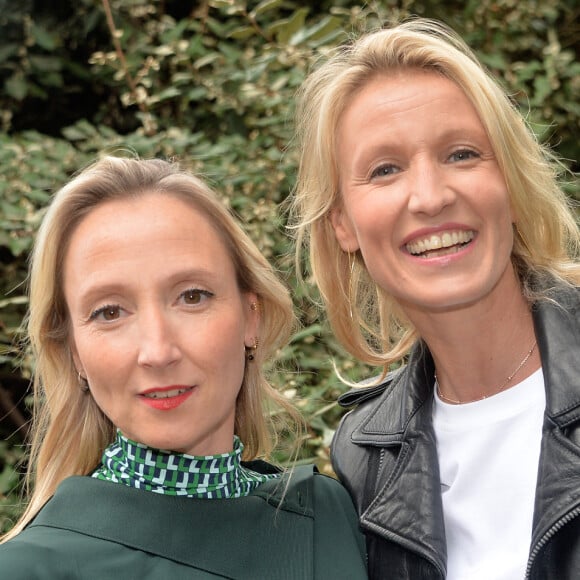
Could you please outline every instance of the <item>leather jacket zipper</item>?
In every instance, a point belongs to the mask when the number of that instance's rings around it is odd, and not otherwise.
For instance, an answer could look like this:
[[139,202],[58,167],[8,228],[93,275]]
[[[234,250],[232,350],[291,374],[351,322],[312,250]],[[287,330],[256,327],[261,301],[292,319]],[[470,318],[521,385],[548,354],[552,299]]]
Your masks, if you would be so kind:
[[525,580],[529,580],[531,578],[530,573],[536,557],[541,550],[558,531],[564,526],[580,515],[580,505],[567,514],[553,525],[536,544],[529,557],[525,576]]

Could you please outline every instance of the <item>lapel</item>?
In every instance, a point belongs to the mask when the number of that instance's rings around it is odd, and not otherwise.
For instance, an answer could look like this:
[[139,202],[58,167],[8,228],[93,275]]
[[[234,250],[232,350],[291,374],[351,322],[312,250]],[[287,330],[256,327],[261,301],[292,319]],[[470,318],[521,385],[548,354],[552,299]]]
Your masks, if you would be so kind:
[[546,389],[546,413],[540,460],[534,515],[533,543],[539,542],[555,523],[580,506],[580,307],[577,290],[565,290],[556,296],[558,304],[546,301],[538,302],[534,309],[534,323],[539,346]]
[[[314,519],[312,466],[295,469],[287,488],[285,478],[266,482],[248,497],[223,500],[204,500],[160,495],[86,477],[71,477],[62,482],[53,498],[43,508],[31,525],[66,529],[88,536],[111,541],[225,578],[248,579],[275,577],[284,578],[310,578],[313,574]],[[287,547],[293,545],[300,548],[300,558],[294,557],[295,551]],[[280,555],[292,553],[291,559]],[[100,557],[96,548],[94,558]]]
[[353,431],[352,440],[355,444],[379,448],[380,457],[373,500],[361,516],[362,527],[417,553],[433,563],[443,575],[446,567],[446,548],[438,462],[435,437],[432,425],[432,390],[434,367],[432,359],[426,347],[419,343],[412,351],[408,365],[401,371],[397,373],[373,409]]

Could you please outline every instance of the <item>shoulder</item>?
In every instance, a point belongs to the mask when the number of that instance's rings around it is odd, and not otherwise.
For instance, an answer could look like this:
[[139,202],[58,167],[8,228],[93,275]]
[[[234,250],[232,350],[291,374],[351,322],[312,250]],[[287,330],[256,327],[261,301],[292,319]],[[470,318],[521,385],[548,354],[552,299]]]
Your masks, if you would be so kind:
[[339,481],[332,477],[318,473],[313,476],[314,490],[314,512],[318,530],[323,530],[322,533],[337,537],[343,536],[358,537],[358,516],[352,498],[346,489]]
[[576,286],[562,286],[555,288],[554,295],[555,301],[563,308],[573,314],[578,319],[580,316],[580,287]]
[[567,284],[561,281],[546,277],[535,279],[530,285],[538,297],[534,304],[535,311],[543,311],[556,309],[563,310],[571,314],[578,316],[580,315],[580,287],[572,284]]
[[350,580],[367,578],[366,567],[366,544],[364,536],[360,529],[358,516],[351,497],[341,483],[332,477],[318,473],[314,473],[313,478],[315,515],[314,530],[315,560],[316,578],[346,578]]
[[14,580],[50,580],[63,577],[80,577],[80,570],[76,566],[76,558],[72,557],[68,547],[67,533],[56,529],[46,530],[35,528],[28,528],[12,539],[0,545],[0,570],[2,570],[2,576]]
[[[552,287],[547,290],[542,298],[538,299],[533,305],[533,314],[538,342],[543,360],[549,357],[552,352],[566,352],[571,350],[577,352],[577,348],[580,347],[580,288],[573,286],[567,286],[560,284]],[[574,364],[572,368],[577,368]]]
[[[347,491],[335,478],[319,473],[315,465],[304,465],[288,469],[275,486],[272,481],[260,486],[258,494],[268,501],[271,507],[275,507],[276,528],[280,534],[284,529],[297,548],[291,549],[291,559],[295,558],[295,549],[300,549],[301,560],[314,567],[314,579],[347,578],[351,580],[367,579],[365,538],[359,529],[358,518],[352,501]],[[284,547],[269,552],[276,555],[277,561],[286,557],[288,544],[284,542]],[[300,543],[295,544],[297,536],[301,538]],[[281,518],[282,512],[286,520]],[[284,521],[288,522],[284,528]]]
[[327,506],[326,498],[336,504],[342,502],[348,504],[350,500],[348,495],[339,482],[334,479],[319,472],[315,465],[310,464],[293,467],[283,472],[281,477],[275,480],[271,480],[260,486],[254,494],[262,497],[277,509],[292,512],[302,516],[313,518],[317,517],[319,511]]
[[338,510],[349,512],[353,507],[352,501],[347,491],[341,483],[335,478],[316,472],[313,476],[313,484],[316,510],[325,509],[332,513]]
[[351,514],[353,508],[352,501],[347,491],[340,482],[334,478],[319,472],[315,465],[298,466],[288,470],[279,481],[266,483],[258,488],[259,495],[267,497],[268,501],[280,510],[295,512],[300,515],[316,519],[324,519],[329,516],[333,517],[340,513]]

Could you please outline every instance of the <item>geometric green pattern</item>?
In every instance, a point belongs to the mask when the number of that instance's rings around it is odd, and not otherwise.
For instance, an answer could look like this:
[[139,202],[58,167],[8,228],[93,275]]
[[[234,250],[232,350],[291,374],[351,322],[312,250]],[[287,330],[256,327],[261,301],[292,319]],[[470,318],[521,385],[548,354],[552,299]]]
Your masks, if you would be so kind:
[[243,497],[248,495],[263,482],[278,477],[278,474],[261,474],[248,469],[241,465],[243,445],[238,437],[234,435],[234,448],[232,452],[210,456],[194,456],[155,449],[130,440],[118,431],[115,441],[103,453],[101,465],[93,472],[92,477],[166,495],[182,496],[201,499],[219,499]]

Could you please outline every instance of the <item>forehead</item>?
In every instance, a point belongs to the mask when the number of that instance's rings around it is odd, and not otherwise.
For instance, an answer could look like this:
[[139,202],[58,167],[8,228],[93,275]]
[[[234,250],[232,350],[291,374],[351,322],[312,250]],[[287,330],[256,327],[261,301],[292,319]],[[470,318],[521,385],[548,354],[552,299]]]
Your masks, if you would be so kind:
[[359,148],[388,138],[399,144],[423,141],[432,141],[450,135],[470,134],[487,141],[487,131],[476,109],[461,87],[451,80],[435,72],[415,70],[411,70],[391,76],[378,76],[367,82],[353,97],[344,110],[336,129],[336,136],[338,149],[346,147],[350,155],[353,143]]
[[[367,106],[371,102],[388,112],[390,106],[395,113],[401,106],[409,108],[437,104],[438,100],[443,100],[443,104],[453,101],[455,104],[459,103],[465,108],[477,115],[474,105],[463,89],[453,80],[433,70],[412,69],[398,69],[388,73],[374,75],[361,84],[348,98],[343,109],[344,115],[361,106]],[[373,109],[365,112],[372,114]]]
[[65,271],[70,260],[77,259],[77,263],[88,260],[87,265],[97,258],[107,255],[110,260],[122,259],[137,261],[142,261],[154,253],[167,252],[168,261],[176,254],[184,258],[209,261],[213,259],[218,259],[231,262],[230,252],[215,224],[208,216],[207,212],[175,195],[153,192],[147,192],[139,196],[109,200],[98,205],[83,218],[72,233],[65,256]]
[[139,222],[152,227],[156,225],[160,227],[171,222],[176,228],[182,226],[188,227],[192,220],[210,229],[221,235],[220,221],[206,204],[191,197],[167,191],[144,191],[135,194],[104,200],[93,207],[80,219],[71,233],[70,238],[75,237],[77,230],[84,230],[85,234],[96,226],[102,230],[111,229],[111,231],[120,230],[118,234],[122,235],[123,227],[132,227]]

